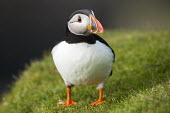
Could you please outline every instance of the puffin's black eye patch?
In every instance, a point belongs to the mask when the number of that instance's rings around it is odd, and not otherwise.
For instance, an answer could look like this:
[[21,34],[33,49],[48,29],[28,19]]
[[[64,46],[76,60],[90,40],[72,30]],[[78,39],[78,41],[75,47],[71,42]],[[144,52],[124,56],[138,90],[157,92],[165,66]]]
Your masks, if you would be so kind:
[[78,22],[81,22],[82,20],[80,16],[78,18]]

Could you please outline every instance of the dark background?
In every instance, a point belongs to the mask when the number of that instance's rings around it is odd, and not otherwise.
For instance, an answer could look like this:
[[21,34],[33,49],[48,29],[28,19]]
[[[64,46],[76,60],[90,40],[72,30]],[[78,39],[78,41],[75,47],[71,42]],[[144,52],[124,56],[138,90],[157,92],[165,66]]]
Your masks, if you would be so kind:
[[25,64],[29,64],[30,60],[35,59],[41,58],[43,51],[47,50],[51,50],[54,45],[64,37],[66,22],[67,24],[67,19],[72,12],[78,9],[92,9],[98,19],[103,25],[105,29],[154,29],[170,29],[170,0],[60,0],[1,0],[0,3],[0,94],[8,89],[9,89],[10,84],[14,81],[13,76],[17,76],[19,72],[23,70]]

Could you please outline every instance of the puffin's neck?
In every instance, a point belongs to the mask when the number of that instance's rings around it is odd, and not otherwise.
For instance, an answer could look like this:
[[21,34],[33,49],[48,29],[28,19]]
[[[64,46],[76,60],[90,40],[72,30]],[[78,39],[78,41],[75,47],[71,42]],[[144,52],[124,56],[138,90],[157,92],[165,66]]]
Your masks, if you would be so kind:
[[96,40],[94,36],[93,35],[93,34],[86,36],[80,35],[76,35],[70,32],[67,26],[66,29],[66,36],[65,41],[68,43],[83,43],[84,42],[90,44],[95,44],[96,42]]

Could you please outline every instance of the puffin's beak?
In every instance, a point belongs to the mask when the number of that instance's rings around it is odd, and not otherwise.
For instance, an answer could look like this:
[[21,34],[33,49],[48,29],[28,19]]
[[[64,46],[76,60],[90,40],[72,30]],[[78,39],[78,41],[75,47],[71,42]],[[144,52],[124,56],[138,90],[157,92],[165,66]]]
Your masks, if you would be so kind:
[[92,33],[103,33],[104,31],[104,29],[101,23],[92,15],[90,15],[90,26],[89,24],[87,28],[90,30],[91,30]]

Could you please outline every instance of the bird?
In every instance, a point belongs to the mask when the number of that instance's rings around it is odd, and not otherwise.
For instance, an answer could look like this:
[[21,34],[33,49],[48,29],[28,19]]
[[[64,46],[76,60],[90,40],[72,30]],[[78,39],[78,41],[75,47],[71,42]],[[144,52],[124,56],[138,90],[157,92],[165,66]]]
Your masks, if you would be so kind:
[[98,35],[96,34],[99,33],[103,33],[104,29],[102,25],[99,21],[95,16],[93,11],[90,9],[81,9],[73,12],[70,16],[67,23],[66,28],[66,34],[61,41],[54,46],[51,53],[52,53],[52,57],[55,65],[59,73],[63,79],[66,86],[67,98],[66,102],[63,103],[62,106],[69,106],[77,104],[77,102],[73,101],[71,97],[71,90],[73,86],[82,86],[97,85],[97,89],[99,90],[99,97],[97,101],[90,103],[90,105],[94,105],[92,106],[99,105],[105,103],[102,96],[103,94],[103,89],[104,85],[109,78],[112,74],[112,70],[113,64],[115,60],[115,54],[113,50],[105,40]]

